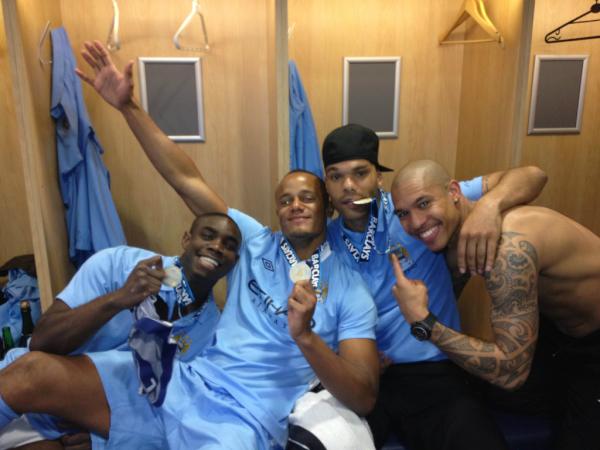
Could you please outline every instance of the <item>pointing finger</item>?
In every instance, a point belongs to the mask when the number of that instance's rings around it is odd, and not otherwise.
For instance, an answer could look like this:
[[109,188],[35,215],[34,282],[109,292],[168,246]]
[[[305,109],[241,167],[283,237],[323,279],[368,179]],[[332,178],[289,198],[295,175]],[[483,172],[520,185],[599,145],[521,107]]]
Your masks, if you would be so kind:
[[399,283],[405,280],[406,279],[403,272],[402,268],[396,255],[392,253],[390,253],[390,262],[391,262],[396,279]]

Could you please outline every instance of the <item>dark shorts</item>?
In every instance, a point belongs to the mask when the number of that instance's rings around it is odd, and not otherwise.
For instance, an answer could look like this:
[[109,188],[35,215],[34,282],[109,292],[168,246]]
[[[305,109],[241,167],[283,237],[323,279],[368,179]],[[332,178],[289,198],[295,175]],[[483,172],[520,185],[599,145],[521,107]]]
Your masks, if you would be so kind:
[[480,449],[492,450],[508,448],[504,437],[481,400],[473,391],[466,373],[449,361],[422,363],[391,365],[381,377],[379,397],[375,409],[367,418],[374,436],[376,447],[381,448],[386,441],[390,433],[396,433],[410,449],[427,450],[461,450]]

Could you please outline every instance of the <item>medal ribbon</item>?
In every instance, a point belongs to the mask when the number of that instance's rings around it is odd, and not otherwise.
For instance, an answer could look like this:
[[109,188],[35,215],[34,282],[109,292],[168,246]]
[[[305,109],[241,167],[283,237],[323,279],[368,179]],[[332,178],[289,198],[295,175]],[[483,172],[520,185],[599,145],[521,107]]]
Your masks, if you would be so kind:
[[[357,262],[369,262],[371,251],[376,248],[375,236],[377,231],[379,209],[376,201],[371,202],[370,217],[364,241],[362,247],[362,251],[358,250],[344,231],[342,231],[342,238],[349,252]],[[379,189],[378,193],[383,205],[384,210],[387,214],[389,211],[389,202],[383,190]],[[383,220],[387,219],[384,214]]]
[[[306,262],[311,271],[311,284],[317,296],[317,300],[321,301],[320,294],[320,257],[321,253],[325,248],[328,242],[324,242],[311,256]],[[299,263],[298,258],[293,249],[286,239],[283,236],[280,243],[280,247],[290,267],[291,267]]]
[[184,272],[183,267],[178,257],[175,257],[175,265],[181,270],[182,276],[181,282],[175,287],[175,290],[177,301],[179,308],[188,306],[195,301],[195,296],[187,280]]

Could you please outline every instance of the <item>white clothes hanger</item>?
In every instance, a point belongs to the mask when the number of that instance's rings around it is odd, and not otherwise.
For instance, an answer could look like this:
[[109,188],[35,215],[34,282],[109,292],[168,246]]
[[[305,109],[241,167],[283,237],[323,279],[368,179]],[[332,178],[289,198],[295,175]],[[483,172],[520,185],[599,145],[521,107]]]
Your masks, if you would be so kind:
[[113,10],[113,19],[110,27],[108,36],[107,41],[107,47],[109,51],[115,51],[119,50],[121,45],[119,35],[119,8],[117,0],[112,0]]
[[45,65],[49,65],[53,62],[52,61],[51,59],[45,60],[42,57],[42,49],[44,44],[47,39],[49,32],[51,21],[47,21],[45,26],[40,36],[39,42],[38,45],[38,59],[40,63],[43,67]]
[[[200,5],[198,0],[192,0],[192,6],[191,10],[178,29],[175,34],[173,38],[173,42],[176,48],[180,50],[198,51],[202,51],[206,52],[210,51],[210,47],[205,22],[203,15],[200,10]],[[180,38],[185,28],[190,24],[192,20],[196,15],[199,17],[201,23],[202,31],[204,39],[204,45],[201,47],[196,47],[182,46],[179,41],[179,37]]]

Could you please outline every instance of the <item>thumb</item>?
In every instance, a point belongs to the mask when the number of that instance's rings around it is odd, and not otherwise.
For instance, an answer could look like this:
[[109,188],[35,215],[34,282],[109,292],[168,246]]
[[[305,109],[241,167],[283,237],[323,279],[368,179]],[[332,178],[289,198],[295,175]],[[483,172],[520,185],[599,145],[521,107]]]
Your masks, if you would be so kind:
[[155,255],[145,260],[145,265],[154,269],[162,269],[163,265],[162,261],[162,257],[159,255]]
[[125,76],[127,80],[131,80],[133,77],[133,69],[134,61],[132,60],[130,60],[125,66],[123,70]]

